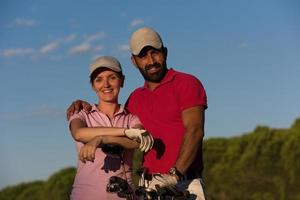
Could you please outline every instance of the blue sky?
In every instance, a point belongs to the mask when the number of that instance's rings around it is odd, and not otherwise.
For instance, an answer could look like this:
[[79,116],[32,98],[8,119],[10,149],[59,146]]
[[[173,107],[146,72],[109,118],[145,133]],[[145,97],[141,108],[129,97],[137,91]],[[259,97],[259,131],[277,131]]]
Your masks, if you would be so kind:
[[76,165],[75,147],[68,130],[68,124],[65,117],[65,110],[74,99],[82,99],[96,103],[97,98],[91,89],[88,80],[88,66],[95,57],[103,55],[112,55],[118,58],[122,64],[126,78],[125,86],[121,92],[120,102],[124,103],[130,91],[143,83],[142,77],[130,62],[128,42],[131,33],[139,27],[148,26],[155,28],[161,35],[169,51],[168,66],[197,76],[205,86],[208,96],[209,107],[206,113],[206,138],[238,135],[252,131],[258,125],[265,125],[277,128],[288,128],[300,114],[300,2],[296,0],[269,0],[263,1],[257,0],[249,1],[239,0],[217,1],[157,1],[128,1],[114,0],[110,1],[94,0],[79,1],[37,0],[18,1],[14,0],[0,0],[0,87],[1,91],[0,124],[1,129],[0,152],[1,161],[0,180],[0,188],[25,181],[48,178],[50,174],[62,168]]

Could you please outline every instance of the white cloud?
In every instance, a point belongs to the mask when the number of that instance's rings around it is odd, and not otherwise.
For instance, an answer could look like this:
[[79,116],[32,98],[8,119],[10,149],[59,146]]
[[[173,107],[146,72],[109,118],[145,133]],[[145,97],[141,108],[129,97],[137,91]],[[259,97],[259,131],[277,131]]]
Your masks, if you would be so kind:
[[36,25],[37,23],[37,21],[33,19],[18,18],[14,20],[13,25],[16,27],[32,27]]
[[64,116],[64,111],[59,109],[55,107],[52,107],[48,105],[41,105],[36,111],[32,112],[32,116],[40,117],[38,116],[47,117],[59,117]]
[[131,24],[131,27],[135,27],[140,25],[143,24],[144,24],[144,20],[140,19],[135,19],[131,22],[130,26]]
[[92,48],[90,44],[86,43],[82,43],[82,44],[76,46],[70,49],[69,52],[71,54],[80,54],[85,53],[93,50],[92,49]]
[[55,42],[51,42],[45,45],[40,48],[40,52],[43,54],[46,54],[52,51],[53,51],[59,47],[59,42],[57,41],[53,41]]
[[95,47],[94,50],[95,51],[101,51],[105,48],[101,45],[99,45]]
[[241,48],[248,48],[249,46],[247,42],[241,42],[238,47]]
[[12,49],[7,49],[2,51],[1,54],[2,56],[7,57],[22,56],[26,55],[31,54],[33,53],[33,49],[29,48],[10,48]]
[[38,108],[37,108],[34,110],[23,112],[0,112],[0,120],[16,120],[20,119],[36,117],[38,118],[42,117],[51,118],[64,117],[65,113],[64,111],[55,107],[52,107],[48,105],[42,105]]
[[53,51],[58,48],[59,48],[60,45],[65,43],[69,43],[73,41],[74,39],[75,41],[76,36],[75,34],[71,34],[69,35],[64,38],[57,39],[54,41],[48,43],[41,47],[39,52],[43,54],[48,54],[48,53]]
[[118,48],[118,51],[124,52],[128,52],[130,49],[128,44],[122,44],[124,45],[120,45]]
[[[11,57],[29,55],[31,56],[31,59],[36,60],[43,58],[56,50],[61,47],[64,48],[70,43],[76,39],[77,38],[76,34],[72,33],[72,34],[62,37],[56,39],[45,44],[40,46],[37,50],[35,50],[31,48],[20,48],[0,49],[0,56],[5,57]],[[98,52],[103,51],[104,47],[103,46],[99,44],[94,46],[89,43],[101,39],[105,37],[105,33],[103,32],[97,32],[99,33],[89,35],[87,36],[83,36],[83,40],[81,44],[72,47],[68,49],[68,54],[80,54],[90,52]],[[59,60],[63,59],[65,56],[56,57],[51,56],[53,57],[47,57],[51,59]]]
[[104,32],[100,32],[92,35],[85,36],[85,42],[89,43],[90,42],[91,42],[105,38],[106,34]]
[[67,43],[71,42],[76,39],[76,34],[71,34],[69,35],[65,38],[62,40]]
[[72,18],[73,19],[69,19],[68,22],[71,28],[79,28],[80,26],[79,20],[78,22],[77,20]]
[[119,16],[123,17],[127,17],[129,15],[125,12],[123,12],[119,14],[121,15]]
[[98,54],[91,57],[91,62],[95,61],[96,59],[103,56],[104,55]]

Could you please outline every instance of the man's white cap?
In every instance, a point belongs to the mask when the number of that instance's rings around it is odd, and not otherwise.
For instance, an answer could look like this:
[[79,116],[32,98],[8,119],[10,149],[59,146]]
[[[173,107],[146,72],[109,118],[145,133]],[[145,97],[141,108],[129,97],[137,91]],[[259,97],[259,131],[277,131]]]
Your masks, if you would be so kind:
[[90,73],[90,76],[97,68],[101,68],[101,67],[110,69],[116,72],[122,72],[122,70],[121,65],[117,59],[111,56],[101,56],[103,57],[99,57],[94,61],[92,62],[89,69]]
[[163,43],[160,36],[156,31],[151,28],[147,27],[143,27],[134,32],[131,37],[130,42],[130,49],[132,54],[134,55],[138,55],[144,47],[149,46],[153,47],[157,49],[161,49],[163,45]]

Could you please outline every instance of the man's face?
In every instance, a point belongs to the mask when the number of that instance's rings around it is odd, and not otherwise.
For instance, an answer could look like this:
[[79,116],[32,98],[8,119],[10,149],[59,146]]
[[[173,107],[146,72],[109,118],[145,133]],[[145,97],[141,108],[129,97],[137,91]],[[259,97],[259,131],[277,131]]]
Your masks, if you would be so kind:
[[159,83],[163,78],[165,75],[167,71],[166,58],[166,54],[162,50],[158,50],[154,48],[150,47],[147,47],[142,50],[140,54],[136,56],[132,55],[132,60],[133,64],[137,67],[146,81],[151,82]]

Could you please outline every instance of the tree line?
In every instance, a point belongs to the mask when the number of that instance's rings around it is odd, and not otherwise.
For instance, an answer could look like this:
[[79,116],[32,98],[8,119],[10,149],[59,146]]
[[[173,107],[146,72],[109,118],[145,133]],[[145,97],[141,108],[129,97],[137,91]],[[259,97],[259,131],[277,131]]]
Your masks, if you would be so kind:
[[[205,140],[203,145],[204,155],[204,170],[203,174],[206,185],[205,188],[208,200],[300,200],[300,118],[295,120],[291,127],[286,129],[276,129],[265,126],[258,126],[251,132],[238,136],[227,138],[210,138]],[[0,200],[63,200],[68,199],[76,171],[75,167],[68,167],[57,172],[52,175],[45,181],[40,180],[6,187],[0,191]],[[136,154],[134,168],[136,169],[140,162],[140,154]]]

